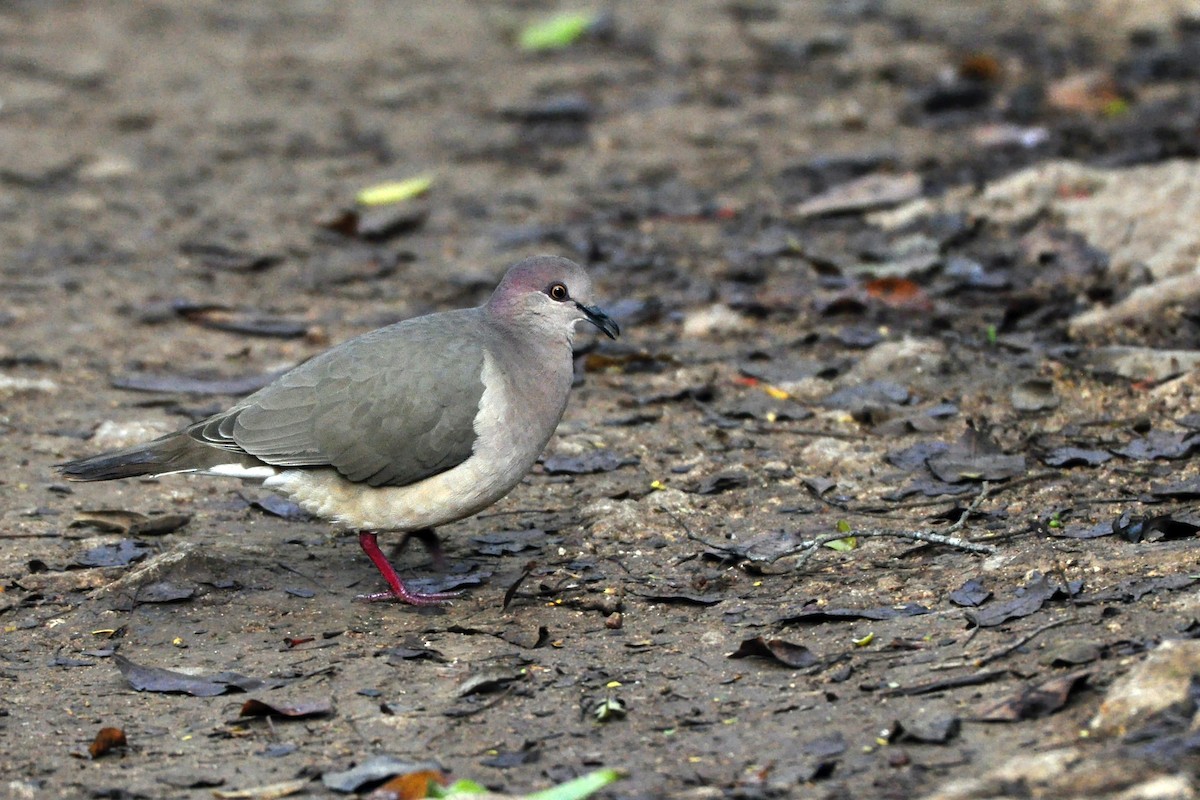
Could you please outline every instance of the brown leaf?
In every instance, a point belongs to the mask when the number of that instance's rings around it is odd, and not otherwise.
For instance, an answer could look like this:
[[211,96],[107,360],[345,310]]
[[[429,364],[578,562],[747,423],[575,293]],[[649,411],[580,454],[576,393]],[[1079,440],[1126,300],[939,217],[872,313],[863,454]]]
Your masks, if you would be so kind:
[[537,563],[530,560],[515,581],[506,589],[503,600],[502,608],[507,609],[516,595],[520,587],[532,573],[532,572]]
[[917,603],[908,603],[864,609],[836,608],[816,608],[807,604],[797,611],[787,613],[776,620],[777,624],[785,625],[812,624],[863,619],[880,621],[903,617],[916,616],[930,613],[929,609]]
[[212,270],[230,272],[258,272],[266,270],[282,261],[284,256],[276,253],[261,253],[238,250],[220,244],[194,241],[181,243],[180,249],[182,253],[195,259],[201,266]]
[[201,395],[244,395],[260,389],[281,375],[281,371],[264,374],[255,374],[236,377],[210,377],[190,375],[157,374],[137,371],[111,378],[110,384],[117,388],[153,393],[177,393]]
[[214,697],[234,689],[245,691],[258,689],[265,685],[263,681],[230,672],[224,672],[212,675],[189,675],[161,668],[144,666],[131,661],[118,654],[113,656],[112,661],[132,688],[137,691],[166,692],[184,693],[199,697]]
[[669,586],[650,586],[645,589],[631,592],[637,596],[653,602],[663,603],[686,604],[705,606],[718,604],[727,597],[719,592],[702,592]]
[[970,452],[956,446],[953,450],[929,458],[927,464],[934,476],[947,483],[979,482],[983,481],[1000,482],[1025,475],[1027,466],[1025,456],[1021,454],[1013,454]]
[[125,566],[145,558],[151,552],[151,548],[142,543],[129,539],[123,539],[117,542],[102,545],[89,549],[75,557],[75,563],[84,567],[116,567]]
[[421,227],[429,216],[431,208],[427,203],[401,203],[361,210],[358,214],[355,231],[357,236],[368,241],[381,241],[412,232]]
[[543,466],[547,474],[589,474],[614,471],[624,466],[640,464],[640,459],[636,456],[623,456],[606,449],[596,449],[577,456],[550,456],[544,459]]
[[355,209],[340,208],[328,213],[323,214],[315,220],[316,225],[347,237],[355,236],[358,230],[359,214]]
[[864,288],[868,296],[894,308],[914,308],[927,309],[932,308],[932,304],[922,288],[914,281],[904,278],[891,276],[878,278],[865,282]]
[[440,773],[442,769],[441,765],[433,761],[411,761],[398,759],[390,756],[376,756],[347,770],[338,772],[334,771],[325,772],[321,779],[325,787],[339,793],[346,794],[358,792],[368,786],[389,780],[396,776],[425,772]]
[[1009,670],[994,670],[992,671],[980,671],[967,675],[937,680],[905,687],[900,687],[884,692],[888,696],[916,696],[938,692],[943,692],[966,686],[978,686],[1009,676]]
[[306,321],[273,315],[259,313],[252,310],[239,310],[216,305],[201,305],[180,303],[176,305],[176,313],[185,320],[203,327],[254,336],[285,338],[298,338],[308,334],[309,325]]
[[819,662],[818,657],[806,646],[776,638],[766,638],[762,636],[744,640],[734,652],[729,654],[728,658],[742,658],[750,656],[758,656],[771,658],[787,666],[794,668],[803,668],[811,666]]
[[1069,75],[1054,82],[1047,87],[1046,96],[1049,107],[1057,110],[1088,113],[1103,113],[1121,98],[1116,84],[1111,75],[1103,71],[1096,70]]
[[137,512],[118,509],[81,510],[70,523],[70,527],[89,526],[104,532],[137,535],[163,535],[174,531],[190,522],[190,515],[182,514],[163,514],[148,516]]
[[977,707],[974,717],[977,721],[998,722],[1013,722],[1044,717],[1059,711],[1066,703],[1074,689],[1083,687],[1090,676],[1090,671],[1079,671],[1057,677],[1034,686],[1026,686],[1015,694],[998,702],[987,702]]
[[704,495],[719,494],[746,486],[750,483],[751,475],[737,470],[732,470],[710,476],[693,484],[688,490],[695,493]]
[[269,702],[256,698],[249,698],[243,705],[238,716],[279,716],[291,718],[299,718],[328,715],[334,710],[330,699],[309,700],[291,704]]
[[968,619],[980,628],[994,627],[1010,620],[1028,616],[1040,610],[1044,604],[1057,593],[1059,588],[1039,573],[1034,573],[1026,584],[1015,591],[1010,599],[989,603],[967,613]]
[[116,747],[125,747],[127,743],[126,734],[122,729],[113,727],[103,727],[97,734],[94,740],[88,748],[88,752],[94,759],[106,754]]
[[1003,75],[1003,68],[999,60],[991,53],[977,52],[966,56],[959,62],[957,70],[959,77],[969,80],[980,81],[996,81]]
[[288,781],[236,790],[213,790],[213,796],[219,800],[274,800],[304,791],[311,782],[307,777]]
[[367,796],[367,800],[418,800],[429,797],[429,788],[432,783],[447,785],[447,778],[443,772],[432,770],[423,770],[395,776],[380,786]]
[[423,202],[408,202],[356,209],[339,209],[317,218],[316,225],[348,237],[356,237],[369,241],[382,241],[414,231],[422,226],[430,215],[431,205]]

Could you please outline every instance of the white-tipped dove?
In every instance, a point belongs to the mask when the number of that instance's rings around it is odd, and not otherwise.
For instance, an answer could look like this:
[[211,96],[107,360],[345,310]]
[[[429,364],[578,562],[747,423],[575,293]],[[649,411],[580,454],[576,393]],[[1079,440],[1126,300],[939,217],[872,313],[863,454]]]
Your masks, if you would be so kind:
[[511,266],[485,306],[416,317],[354,338],[307,361],[226,411],[145,444],[57,466],[72,481],[95,481],[183,472],[256,478],[318,517],[358,532],[360,546],[385,579],[390,591],[362,596],[364,600],[396,600],[419,605],[447,600],[454,593],[420,593],[407,589],[376,543],[379,530],[415,534],[428,544],[437,542],[430,532],[434,527],[473,515],[506,495],[531,469],[561,420],[573,380],[572,349],[576,323],[587,320],[613,339],[619,332],[617,324],[591,302],[592,284],[582,267],[564,258],[539,255]]

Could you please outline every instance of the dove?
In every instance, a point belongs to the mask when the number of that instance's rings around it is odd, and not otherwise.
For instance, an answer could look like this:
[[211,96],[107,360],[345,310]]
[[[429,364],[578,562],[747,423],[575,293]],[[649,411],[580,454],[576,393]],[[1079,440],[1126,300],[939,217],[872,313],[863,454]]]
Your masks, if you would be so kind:
[[144,444],[61,464],[57,468],[70,481],[98,481],[186,472],[253,479],[341,529],[357,532],[361,548],[383,577],[388,590],[359,596],[366,601],[392,600],[417,605],[443,603],[457,593],[422,593],[407,588],[378,545],[379,533],[415,535],[428,545],[437,543],[432,529],[476,514],[509,493],[533,467],[564,414],[573,380],[573,344],[578,323],[590,323],[615,340],[620,327],[594,303],[592,282],[583,268],[566,258],[535,255],[511,266],[485,305],[416,317],[355,337],[299,365],[225,411]]

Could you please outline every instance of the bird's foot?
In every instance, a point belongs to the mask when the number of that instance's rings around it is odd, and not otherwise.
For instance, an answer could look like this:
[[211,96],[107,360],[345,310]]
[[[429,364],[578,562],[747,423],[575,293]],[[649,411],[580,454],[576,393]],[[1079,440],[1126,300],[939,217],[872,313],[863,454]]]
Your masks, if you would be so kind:
[[[403,583],[378,546],[376,533],[372,531],[361,531],[359,535],[360,546],[378,570],[389,587],[390,591],[360,595],[355,599],[364,602],[379,602],[383,601],[398,602],[420,606],[435,605],[447,602],[460,595],[460,592],[447,592],[425,593],[409,590]],[[436,546],[437,540],[432,531],[415,534],[428,547],[431,539]]]
[[401,583],[399,592],[392,590],[384,592],[357,595],[354,600],[362,602],[400,602],[413,605],[422,606],[437,605],[442,604],[462,595],[462,592],[446,592],[424,593],[410,590]]

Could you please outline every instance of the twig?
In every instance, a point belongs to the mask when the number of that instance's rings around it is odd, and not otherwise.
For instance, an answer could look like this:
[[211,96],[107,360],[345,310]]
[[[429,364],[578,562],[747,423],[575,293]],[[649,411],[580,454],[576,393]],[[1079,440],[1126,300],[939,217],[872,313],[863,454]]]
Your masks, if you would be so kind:
[[867,439],[866,435],[859,433],[821,430],[817,429],[779,426],[771,428],[761,427],[748,429],[747,432],[761,435],[778,434],[788,434],[826,438],[849,441],[863,441]]
[[1074,615],[1045,624],[1018,640],[1014,643],[976,661],[976,666],[981,667],[1006,656],[1025,645],[1043,633],[1058,626],[1079,621]]
[[[932,669],[937,670],[955,669],[965,667],[981,668],[999,659],[1003,658],[1032,641],[1043,633],[1056,627],[1066,624],[1077,623],[1081,621],[1077,616],[1072,616],[1050,622],[1036,629],[1015,642],[987,655],[974,659],[965,658],[961,660],[935,665]],[[977,626],[972,628],[969,637],[964,644],[968,644],[981,629]]]
[[936,681],[887,691],[884,696],[916,696],[958,688],[979,685],[1003,678],[1009,674],[1009,670],[995,670],[997,671],[981,672],[940,681]]
[[659,510],[668,515],[675,523],[679,525],[689,539],[697,542],[711,549],[736,558],[744,558],[746,554],[738,548],[717,544],[706,540],[693,532],[683,519],[667,508],[660,506]]
[[853,537],[869,538],[874,537],[889,536],[948,546],[967,551],[982,554],[994,554],[996,550],[995,546],[968,541],[956,536],[948,535],[963,530],[971,514],[977,511],[988,495],[988,484],[984,482],[980,492],[955,523],[941,531],[930,528],[919,530],[889,530],[877,529],[847,533],[826,534],[764,560],[770,563],[789,556],[800,555],[795,569],[802,569],[810,558],[817,552],[818,548],[830,542]]
[[517,509],[500,510],[496,510],[476,515],[475,519],[480,519],[523,514],[550,514],[557,513],[558,509],[548,508],[515,508]]
[[888,530],[878,529],[845,533],[826,534],[770,556],[756,556],[747,552],[744,547],[730,546],[710,541],[692,531],[685,521],[669,509],[659,506],[659,510],[668,515],[684,532],[688,539],[697,542],[710,550],[738,560],[743,560],[753,563],[772,564],[781,559],[792,556],[799,556],[794,570],[801,570],[810,558],[825,544],[853,536],[866,538],[888,536],[947,546],[974,553],[992,554],[998,551],[994,546],[970,541],[950,534],[963,530],[971,514],[977,511],[987,497],[988,485],[984,483],[979,494],[963,512],[957,522],[941,530],[928,529],[918,530]]
[[509,685],[494,698],[476,707],[470,708],[453,707],[442,712],[444,716],[452,718],[463,718],[473,716],[489,709],[503,701],[513,691],[513,686]]
[[[1048,478],[1059,477],[1062,473],[1048,471],[1027,474],[1019,478],[1012,479],[991,488],[985,481],[981,486],[980,492],[975,496],[978,498],[989,493],[989,487],[997,492],[1007,492],[1022,485]],[[890,507],[888,511],[913,509],[942,504],[947,501],[940,497],[933,497],[896,503]],[[869,513],[864,511],[855,513]]]

